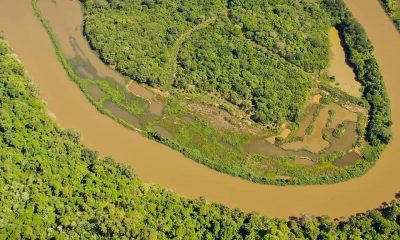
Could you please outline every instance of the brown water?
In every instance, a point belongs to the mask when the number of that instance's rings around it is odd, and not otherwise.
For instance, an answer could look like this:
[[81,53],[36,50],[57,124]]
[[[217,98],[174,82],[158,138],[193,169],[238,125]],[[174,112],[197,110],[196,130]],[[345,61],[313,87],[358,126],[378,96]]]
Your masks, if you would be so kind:
[[[323,139],[323,132],[326,127],[327,123],[329,119],[329,110],[333,110],[335,114],[330,124],[330,128],[334,128],[345,121],[351,121],[353,122],[357,120],[357,115],[342,107],[335,103],[331,103],[328,105],[323,107],[318,116],[313,124],[314,129],[310,135],[305,135],[302,141],[298,141],[289,143],[282,145],[282,149],[297,151],[304,149],[313,153],[318,153],[327,148],[330,147],[330,143]],[[346,132],[346,136],[351,138],[347,139],[341,138],[333,143],[339,148],[341,146],[347,146],[349,140],[356,138],[356,132]],[[307,115],[306,119],[307,121],[309,117]],[[304,129],[304,126],[301,126],[301,129]],[[303,122],[300,124],[304,124]],[[353,136],[349,135],[353,134]]]
[[305,117],[302,120],[299,125],[299,127],[297,130],[296,136],[300,137],[304,137],[306,134],[306,130],[307,128],[311,123],[313,119],[313,115],[315,111],[316,111],[318,106],[317,104],[312,104],[314,105],[310,105],[306,111],[307,113]]
[[287,156],[297,156],[301,157],[314,158],[318,156],[317,154],[314,154],[308,151],[296,150],[297,151],[286,150],[267,141],[268,140],[260,139],[262,140],[257,140],[253,141],[245,146],[245,151],[250,152],[272,157]]
[[297,151],[303,149],[307,150],[314,153],[318,153],[324,149],[325,148],[329,146],[329,142],[323,139],[323,130],[329,118],[328,110],[325,106],[320,112],[313,124],[314,128],[311,134],[310,135],[306,135],[304,136],[302,141],[298,141],[289,143],[282,145],[283,148],[289,150],[293,150]]
[[149,110],[151,114],[158,116],[162,116],[164,108],[164,104],[158,100],[157,101],[156,94],[151,91],[145,87],[133,81],[130,81],[127,86],[127,89],[132,93],[137,96],[140,96],[148,100],[150,104]]
[[100,100],[104,95],[105,97],[105,93],[97,86],[98,85],[90,84],[87,88],[88,91],[90,96],[96,101]]
[[338,83],[338,87],[350,95],[357,97],[361,97],[362,93],[360,92],[361,84],[355,80],[355,75],[353,70],[346,62],[345,52],[340,39],[338,29],[332,28],[329,33],[330,40],[332,45],[331,44],[332,58],[330,63],[329,72],[329,76],[335,76],[335,83]]
[[115,116],[119,117],[120,118],[126,122],[137,128],[141,128],[140,120],[138,118],[127,111],[119,107],[118,105],[111,101],[108,101],[104,102],[104,107],[108,110]]
[[[82,34],[83,30],[82,24],[83,22],[83,16],[80,5],[76,1],[66,0],[53,1],[47,0],[41,0],[38,4],[43,14],[44,18],[48,20],[52,28],[56,34],[64,55],[74,67],[74,70],[82,77],[93,79],[109,79],[122,85],[126,85],[128,81],[120,74],[104,64],[94,52],[90,50],[90,46]],[[129,83],[129,90],[136,95],[151,100],[156,96],[150,91],[136,82],[133,81]],[[150,112],[153,108],[155,116],[160,114],[160,104],[154,107],[150,106]]]
[[[321,110],[318,116],[313,124],[314,128],[313,132],[309,135],[304,135],[303,140],[284,144],[281,147],[274,145],[275,141],[275,137],[268,138],[266,141],[262,140],[256,140],[245,146],[246,151],[274,157],[279,156],[291,156],[304,157],[313,159],[317,158],[319,153],[323,150],[327,152],[342,151],[346,151],[350,150],[357,139],[357,135],[355,131],[356,125],[357,115],[342,107],[335,103],[330,103]],[[341,137],[337,139],[333,138],[334,139],[330,142],[323,139],[323,133],[326,127],[329,117],[329,110],[333,110],[335,114],[331,120],[330,127],[335,128],[340,124],[344,122],[347,129]],[[301,123],[302,124],[306,123],[310,124],[312,119],[313,111],[310,112]],[[300,130],[307,128],[302,125],[300,125]]]
[[155,131],[159,133],[161,136],[172,139],[173,138],[173,134],[166,129],[160,126],[155,126],[153,127]]
[[[139,134],[121,126],[111,119],[99,113],[84,96],[74,82],[70,81],[57,59],[50,41],[46,33],[34,16],[29,0],[0,0],[0,27],[35,82],[40,87],[42,98],[48,102],[49,109],[57,115],[57,120],[63,127],[81,130],[84,143],[89,147],[98,151],[103,155],[111,155],[118,161],[130,164],[135,168],[140,177],[146,181],[158,183],[188,197],[204,196],[211,202],[216,202],[247,211],[256,211],[266,215],[280,217],[298,216],[303,213],[317,215],[325,214],[334,217],[346,216],[377,207],[383,202],[392,200],[400,188],[400,165],[398,149],[400,149],[400,108],[396,107],[400,102],[400,83],[398,79],[398,56],[400,56],[400,36],[376,0],[346,0],[347,4],[365,28],[375,47],[375,52],[388,88],[389,96],[392,102],[392,109],[394,138],[374,168],[362,177],[344,183],[329,185],[280,187],[257,184],[219,173],[184,157],[179,153],[153,141],[147,139]],[[76,1],[61,0],[57,3],[68,2],[64,10],[70,16],[68,21],[74,21],[80,14]]]
[[333,117],[329,127],[334,128],[338,127],[337,126],[345,121],[357,122],[357,114],[346,109],[335,103],[331,103],[327,106],[329,110],[333,110],[335,112],[334,117]]
[[155,97],[154,93],[142,86],[138,84],[134,84],[136,83],[134,81],[130,81],[127,87],[132,93],[138,96],[141,96],[149,100],[154,98]]
[[354,152],[350,152],[343,156],[344,157],[339,158],[333,162],[334,165],[340,167],[342,167],[354,164],[356,161],[360,159],[360,155]]
[[[82,37],[82,27],[83,17],[80,5],[78,3],[67,0],[59,0],[55,2],[50,0],[39,0],[39,6],[43,13],[43,15],[49,22],[57,36],[59,42],[65,57],[71,60],[75,60],[75,65],[86,66],[84,69],[77,67],[80,71],[76,72],[86,72],[86,77],[94,78],[99,77],[111,79],[123,85],[127,82],[125,78],[102,63],[98,57],[94,52],[87,50],[90,49],[88,42]],[[24,0],[22,1],[31,2],[28,0]]]
[[332,137],[330,146],[325,150],[326,152],[345,151],[351,150],[353,145],[357,140],[357,135],[356,131],[357,125],[355,122],[346,122],[344,123],[345,127],[345,131],[341,137],[337,138]]

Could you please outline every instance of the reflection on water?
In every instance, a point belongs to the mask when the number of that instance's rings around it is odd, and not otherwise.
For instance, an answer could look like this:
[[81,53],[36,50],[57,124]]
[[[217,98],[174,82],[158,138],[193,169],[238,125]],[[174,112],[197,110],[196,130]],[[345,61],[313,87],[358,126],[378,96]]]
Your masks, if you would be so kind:
[[102,78],[100,77],[96,69],[86,56],[82,49],[80,47],[76,40],[73,36],[69,36],[69,42],[75,54],[76,55],[72,58],[67,59],[70,64],[77,75],[82,78],[94,80]]

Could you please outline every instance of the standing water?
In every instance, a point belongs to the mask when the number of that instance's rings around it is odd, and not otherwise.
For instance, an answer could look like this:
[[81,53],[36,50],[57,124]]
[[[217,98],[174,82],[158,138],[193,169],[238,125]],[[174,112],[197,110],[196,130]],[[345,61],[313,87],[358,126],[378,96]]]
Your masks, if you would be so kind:
[[[236,207],[246,211],[256,211],[262,214],[278,217],[298,216],[303,213],[317,215],[328,215],[332,217],[346,216],[377,207],[384,201],[390,201],[400,188],[398,150],[400,146],[400,109],[392,107],[394,138],[374,168],[363,176],[340,184],[309,186],[294,186],[282,187],[257,184],[214,171],[187,158],[163,145],[147,139],[139,134],[121,126],[111,119],[99,113],[90,103],[75,84],[67,76],[64,70],[57,60],[53,47],[45,31],[35,17],[30,2],[26,0],[1,0],[0,5],[0,28],[26,67],[29,74],[41,90],[41,96],[48,104],[49,109],[56,114],[57,120],[63,127],[81,130],[84,144],[104,155],[110,155],[118,161],[132,165],[141,178],[146,181],[158,183],[183,195],[194,198],[204,196],[211,202],[221,203],[230,207]],[[400,56],[400,40],[397,32],[376,0],[346,0],[347,4],[365,28],[375,47],[377,58],[381,68],[393,107],[400,103],[400,84],[398,80],[398,56]],[[70,17],[67,21],[77,22],[82,20],[81,12],[77,1],[57,0],[58,4],[63,3],[63,9]],[[53,3],[49,0],[45,0],[41,4]],[[86,42],[81,48],[84,52]],[[93,53],[85,52],[86,56]]]
[[361,85],[355,78],[355,74],[352,68],[347,64],[346,60],[345,51],[342,45],[338,30],[336,28],[332,28],[329,33],[331,44],[332,59],[331,60],[329,70],[329,75],[334,76],[335,80],[335,84],[342,90],[350,95],[357,97],[361,97],[361,90],[360,92]]

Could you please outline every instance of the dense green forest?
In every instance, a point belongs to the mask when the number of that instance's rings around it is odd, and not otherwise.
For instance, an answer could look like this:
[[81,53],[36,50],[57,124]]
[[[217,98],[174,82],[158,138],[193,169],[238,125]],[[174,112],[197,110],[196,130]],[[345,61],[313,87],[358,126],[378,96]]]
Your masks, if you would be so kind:
[[338,28],[344,42],[348,60],[355,72],[357,78],[362,84],[364,88],[363,96],[370,106],[369,119],[366,133],[366,137],[370,144],[376,147],[375,152],[379,151],[385,144],[389,143],[391,136],[391,117],[389,104],[390,104],[386,91],[383,78],[380,72],[379,66],[373,54],[373,47],[361,25],[353,17],[341,0],[324,0],[320,2],[331,14],[332,23]]
[[169,90],[173,87],[191,92],[213,93],[244,109],[257,122],[278,125],[287,120],[296,121],[308,97],[312,86],[310,77],[301,72],[320,72],[328,66],[329,58],[329,43],[327,33],[330,26],[329,16],[318,4],[308,1],[245,1],[205,1],[110,1],[88,0],[84,2],[85,12],[85,32],[90,43],[98,52],[103,61],[113,66],[122,73],[139,82]]
[[134,171],[126,166],[117,165],[112,159],[99,159],[96,153],[84,147],[80,142],[78,133],[71,130],[62,130],[46,113],[45,106],[38,98],[38,91],[26,74],[24,69],[4,40],[0,38],[0,168],[2,173],[0,177],[0,239],[86,239],[90,238],[111,239],[287,239],[400,239],[400,202],[396,200],[378,209],[352,217],[346,221],[331,220],[327,217],[318,217],[304,216],[288,220],[268,218],[253,213],[249,214],[214,204],[207,204],[204,199],[190,200],[181,197],[156,185],[144,183],[136,177]]
[[198,24],[222,11],[225,3],[221,0],[191,1],[174,0],[170,1],[157,1],[153,0],[137,1],[127,1],[123,0],[111,1],[85,0],[84,2],[86,13],[85,31],[89,41],[95,48],[99,50],[99,54],[106,63],[113,65],[124,74],[139,82],[148,84],[153,86],[166,87],[171,84],[172,66],[172,59],[175,49],[175,43],[180,36]]
[[380,0],[381,3],[385,10],[386,11],[393,21],[398,31],[400,31],[400,1],[398,0]]
[[300,67],[308,72],[316,72],[324,69],[328,66],[330,54],[329,53],[329,44],[327,31],[331,27],[328,14],[317,2],[300,0],[292,1],[270,0],[266,1],[252,0],[248,1],[234,0],[228,0],[229,18],[241,28],[245,37],[281,56],[286,60]]
[[[142,124],[146,130],[144,134],[181,152],[186,156],[219,171],[260,183],[285,185],[290,184],[318,184],[340,182],[363,174],[374,165],[384,147],[391,139],[391,126],[389,102],[379,67],[373,55],[373,48],[363,29],[340,0],[304,1],[300,0],[238,1],[215,2],[205,9],[199,1],[193,1],[190,10],[183,11],[180,6],[188,3],[156,1],[111,1],[87,0],[82,2],[85,15],[84,32],[91,45],[103,60],[125,75],[138,81],[171,92],[167,100],[162,119],[144,119]],[[323,153],[313,161],[318,164],[307,166],[292,163],[297,156],[274,156],[255,154],[244,149],[245,145],[258,137],[265,137],[265,132],[258,136],[220,128],[193,112],[193,104],[201,104],[211,109],[216,106],[232,116],[245,116],[243,122],[265,127],[279,128],[282,122],[291,125],[293,133],[298,125],[298,120],[304,116],[304,105],[315,92],[330,94],[322,100],[332,99],[343,105],[349,102],[366,109],[368,122],[358,130],[362,155],[359,160],[345,167],[337,167],[332,163],[346,152]],[[347,60],[354,70],[357,80],[362,83],[363,95],[361,99],[351,97],[339,89],[331,86],[325,75],[330,56],[327,32],[332,26],[338,30],[345,50]],[[160,62],[159,58],[165,58],[165,66],[148,72],[165,76],[159,81],[149,81],[152,77],[137,77],[143,73],[136,69],[138,63],[146,62],[146,69],[154,65],[149,62]],[[161,136],[154,126],[160,126],[169,131],[170,137]],[[202,12],[200,20],[179,17],[185,12],[194,16]],[[171,26],[186,26],[172,35],[167,28]],[[129,58],[137,51],[141,52],[141,58]],[[231,121],[242,123],[240,118],[227,118]],[[152,19],[158,14],[164,15],[168,9],[170,14]],[[174,37],[171,42],[164,40],[170,35]],[[141,38],[150,38],[155,43],[148,43],[148,39]],[[189,115],[190,122],[183,120]],[[283,179],[278,176],[290,176]],[[156,53],[164,50],[163,54]]]
[[212,92],[217,91],[221,96],[245,110],[254,111],[253,120],[264,123],[280,123],[288,119],[297,121],[299,111],[303,106],[309,96],[313,82],[310,77],[297,68],[266,50],[258,48],[250,41],[243,39],[241,31],[224,16],[208,27],[193,33],[190,39],[183,44],[178,60],[178,71],[174,86],[194,92]]

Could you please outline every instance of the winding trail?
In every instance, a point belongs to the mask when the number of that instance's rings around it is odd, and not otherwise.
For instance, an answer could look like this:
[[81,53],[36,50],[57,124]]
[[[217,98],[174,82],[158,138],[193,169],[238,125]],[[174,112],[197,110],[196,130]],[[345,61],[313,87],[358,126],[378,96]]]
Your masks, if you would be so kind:
[[211,24],[216,21],[217,18],[218,17],[214,16],[199,24],[192,28],[188,31],[181,35],[176,41],[173,48],[172,61],[173,70],[172,71],[172,79],[171,83],[176,79],[177,69],[177,64],[178,66],[177,60],[182,44],[195,32],[207,27]]
[[[110,155],[118,161],[132,165],[144,181],[158,183],[178,193],[188,197],[205,196],[209,201],[221,203],[230,207],[236,207],[246,211],[255,211],[269,216],[280,217],[297,216],[301,214],[326,215],[333,217],[347,216],[378,207],[382,202],[391,200],[400,189],[400,161],[399,157],[400,141],[400,87],[399,76],[400,36],[381,8],[377,0],[345,0],[350,9],[366,30],[375,47],[375,53],[381,68],[392,104],[393,127],[394,137],[375,167],[363,176],[344,183],[320,186],[291,186],[285,187],[261,185],[249,182],[214,171],[189,159],[163,145],[159,144],[121,126],[109,118],[96,111],[74,83],[70,80],[57,60],[53,47],[46,33],[34,16],[29,0],[0,0],[0,28],[40,89],[42,98],[47,101],[49,110],[53,112],[61,126],[80,130],[83,136],[83,142],[89,147],[98,151],[103,155]],[[72,20],[81,13],[77,1],[59,0],[57,4],[65,4],[69,8],[64,10]],[[82,51],[90,51],[87,45],[81,45]],[[71,31],[66,27],[64,31]]]

